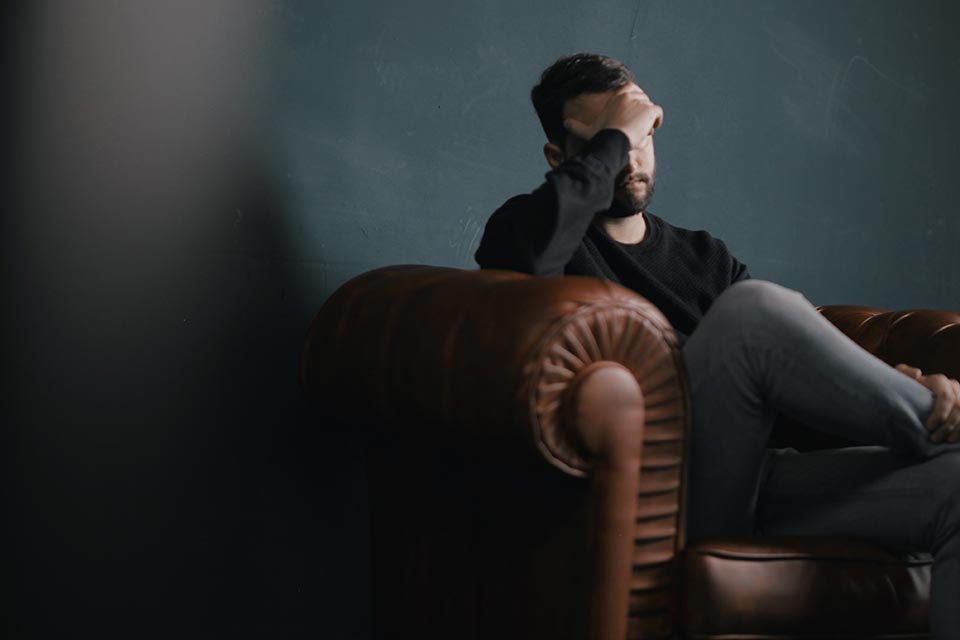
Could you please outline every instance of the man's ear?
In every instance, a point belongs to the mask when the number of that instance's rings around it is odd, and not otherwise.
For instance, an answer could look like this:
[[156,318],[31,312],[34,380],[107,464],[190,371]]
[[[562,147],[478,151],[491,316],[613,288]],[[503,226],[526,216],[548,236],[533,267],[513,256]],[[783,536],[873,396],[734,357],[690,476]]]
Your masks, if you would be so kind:
[[552,169],[556,169],[565,159],[565,155],[562,149],[557,145],[551,142],[549,142],[544,145],[543,150],[544,155],[548,163]]

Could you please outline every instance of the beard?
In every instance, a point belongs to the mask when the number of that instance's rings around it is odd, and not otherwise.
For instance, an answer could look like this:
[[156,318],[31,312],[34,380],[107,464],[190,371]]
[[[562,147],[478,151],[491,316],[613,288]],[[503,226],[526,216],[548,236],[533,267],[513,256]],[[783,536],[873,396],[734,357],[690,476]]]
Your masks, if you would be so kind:
[[[612,205],[604,215],[613,218],[626,218],[644,212],[651,201],[654,193],[655,183],[655,174],[639,173],[628,177],[622,175],[618,176],[615,186],[615,192]],[[647,187],[640,192],[635,189],[641,182]]]

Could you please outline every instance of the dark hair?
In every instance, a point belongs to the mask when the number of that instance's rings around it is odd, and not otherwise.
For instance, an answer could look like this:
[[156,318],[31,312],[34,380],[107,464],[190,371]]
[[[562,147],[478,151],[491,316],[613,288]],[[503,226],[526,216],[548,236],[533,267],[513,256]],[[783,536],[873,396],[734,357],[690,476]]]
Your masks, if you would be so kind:
[[595,54],[580,53],[563,57],[557,60],[541,74],[540,81],[531,91],[531,99],[548,140],[556,144],[562,144],[567,132],[563,126],[563,107],[567,101],[583,93],[600,93],[621,88],[634,80],[632,73],[623,63],[611,58]]

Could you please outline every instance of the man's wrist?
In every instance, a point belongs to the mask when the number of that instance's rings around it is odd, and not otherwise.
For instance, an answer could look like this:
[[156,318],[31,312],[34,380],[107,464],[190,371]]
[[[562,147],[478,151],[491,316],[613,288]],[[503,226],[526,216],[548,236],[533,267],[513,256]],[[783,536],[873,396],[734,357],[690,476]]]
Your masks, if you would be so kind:
[[621,129],[608,128],[600,131],[594,135],[581,152],[586,155],[591,155],[599,160],[613,173],[619,172],[627,162],[630,148],[630,139]]

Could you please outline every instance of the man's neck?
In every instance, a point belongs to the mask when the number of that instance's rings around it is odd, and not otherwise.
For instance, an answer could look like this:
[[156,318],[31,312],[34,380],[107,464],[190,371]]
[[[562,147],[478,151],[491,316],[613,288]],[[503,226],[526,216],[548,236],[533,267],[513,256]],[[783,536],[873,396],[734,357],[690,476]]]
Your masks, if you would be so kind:
[[641,211],[631,216],[619,218],[608,217],[600,215],[598,218],[602,226],[608,235],[614,240],[623,244],[638,244],[645,238],[647,227],[645,219]]

